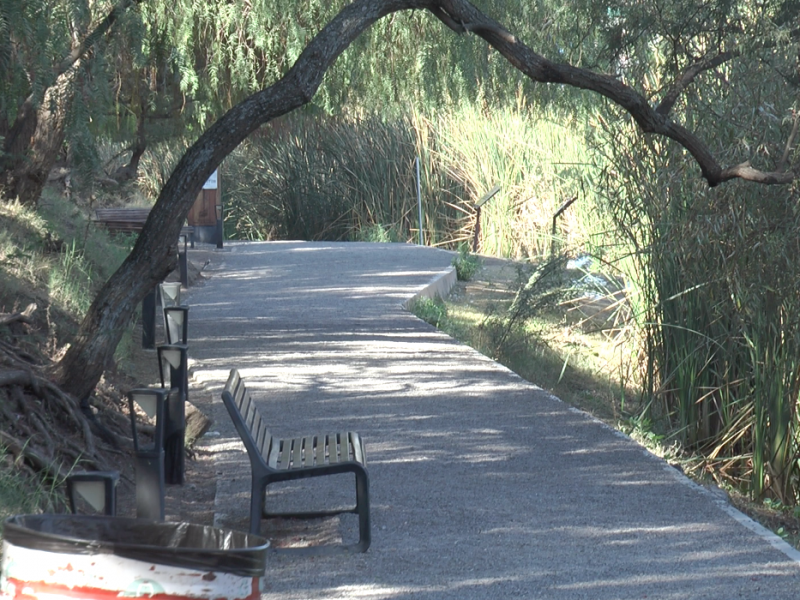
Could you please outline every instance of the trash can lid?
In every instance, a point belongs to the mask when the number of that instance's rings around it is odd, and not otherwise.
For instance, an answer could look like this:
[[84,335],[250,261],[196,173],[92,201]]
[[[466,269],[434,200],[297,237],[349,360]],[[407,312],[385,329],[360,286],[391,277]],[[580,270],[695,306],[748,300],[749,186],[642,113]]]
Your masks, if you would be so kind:
[[4,520],[3,538],[12,545],[37,550],[67,554],[111,554],[140,561],[205,571],[216,571],[246,577],[260,577],[264,575],[269,542],[263,537],[247,533],[182,522],[168,523],[139,519],[98,516],[44,514],[40,515],[17,515]]

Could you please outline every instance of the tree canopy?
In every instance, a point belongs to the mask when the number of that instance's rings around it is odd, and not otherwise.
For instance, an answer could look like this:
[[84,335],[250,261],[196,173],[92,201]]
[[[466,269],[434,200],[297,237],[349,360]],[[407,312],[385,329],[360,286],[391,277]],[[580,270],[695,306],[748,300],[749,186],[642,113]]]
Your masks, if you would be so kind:
[[241,0],[198,3],[187,0],[120,0],[117,4],[58,0],[1,0],[0,27],[9,34],[0,38],[0,133],[5,137],[2,171],[34,185],[24,198],[34,200],[65,139],[68,152],[91,159],[96,135],[113,133],[130,144],[132,170],[148,142],[172,131],[194,140],[165,185],[132,254],[99,294],[58,371],[62,383],[79,397],[93,389],[139,299],[170,269],[170,247],[201,185],[227,154],[259,126],[309,103],[326,112],[378,106],[388,113],[404,103],[422,102],[432,106],[469,100],[484,102],[488,109],[517,92],[536,102],[557,104],[567,111],[584,105],[602,106],[606,117],[633,120],[642,132],[674,141],[691,156],[709,187],[736,179],[762,184],[791,184],[795,182],[798,66],[796,0],[694,2],[686,0],[596,3],[583,0],[565,6],[554,2],[514,3],[485,0],[478,7],[464,0],[358,0],[351,2]]

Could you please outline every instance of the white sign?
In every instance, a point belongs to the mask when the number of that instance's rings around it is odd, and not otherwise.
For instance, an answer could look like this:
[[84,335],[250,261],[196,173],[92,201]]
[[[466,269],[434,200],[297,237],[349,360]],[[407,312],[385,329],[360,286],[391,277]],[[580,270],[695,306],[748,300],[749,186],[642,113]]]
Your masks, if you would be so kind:
[[218,185],[218,170],[215,170],[203,186],[203,189],[217,189]]

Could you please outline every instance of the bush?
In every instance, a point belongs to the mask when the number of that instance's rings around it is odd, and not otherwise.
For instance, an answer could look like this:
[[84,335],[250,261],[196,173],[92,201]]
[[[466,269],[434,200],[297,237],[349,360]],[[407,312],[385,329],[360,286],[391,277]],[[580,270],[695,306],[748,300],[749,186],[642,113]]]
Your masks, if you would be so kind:
[[466,245],[461,245],[459,249],[459,254],[454,259],[452,263],[456,270],[457,279],[463,281],[469,281],[480,269],[482,265],[482,261],[478,256],[471,253]]

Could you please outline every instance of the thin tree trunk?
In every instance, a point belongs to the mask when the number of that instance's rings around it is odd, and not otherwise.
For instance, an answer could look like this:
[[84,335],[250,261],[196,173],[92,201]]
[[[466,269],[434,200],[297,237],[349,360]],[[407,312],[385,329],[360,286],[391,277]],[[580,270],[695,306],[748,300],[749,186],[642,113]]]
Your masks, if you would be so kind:
[[146,103],[143,98],[140,104],[140,111],[137,117],[137,132],[136,141],[133,147],[131,148],[132,154],[128,164],[115,170],[109,177],[111,179],[120,184],[136,178],[140,160],[147,148],[147,141],[145,133],[146,109]]

